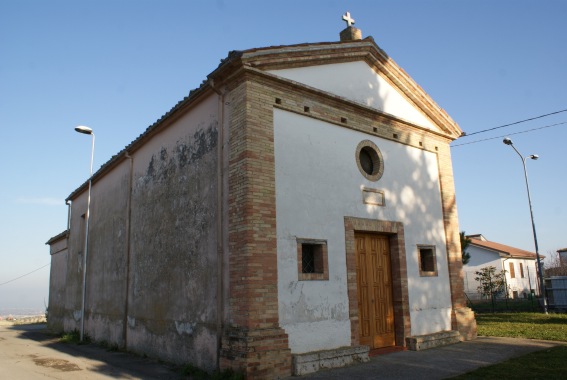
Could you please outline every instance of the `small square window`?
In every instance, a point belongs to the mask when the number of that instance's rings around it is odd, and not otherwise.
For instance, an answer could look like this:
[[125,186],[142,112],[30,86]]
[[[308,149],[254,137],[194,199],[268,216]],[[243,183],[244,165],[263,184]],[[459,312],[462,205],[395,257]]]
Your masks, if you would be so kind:
[[437,276],[436,255],[435,246],[418,246],[419,260],[419,264],[420,276]]
[[310,239],[297,239],[298,267],[298,280],[328,280],[328,269],[327,246],[326,241]]

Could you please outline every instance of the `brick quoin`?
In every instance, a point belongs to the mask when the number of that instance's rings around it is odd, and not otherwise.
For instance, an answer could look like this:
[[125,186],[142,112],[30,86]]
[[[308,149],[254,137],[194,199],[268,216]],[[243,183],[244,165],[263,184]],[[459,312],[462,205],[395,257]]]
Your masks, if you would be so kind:
[[439,146],[438,162],[442,200],[447,249],[447,253],[451,291],[452,310],[451,317],[452,329],[459,331],[461,340],[468,340],[475,339],[477,335],[477,328],[474,313],[471,309],[466,307],[464,292],[464,285],[460,239],[458,227],[458,218],[450,149],[448,143]]
[[235,116],[230,121],[229,158],[229,194],[228,198],[229,218],[229,285],[230,292],[229,317],[222,340],[220,369],[231,368],[244,372],[248,379],[266,379],[287,377],[291,375],[291,353],[286,332],[279,327],[277,276],[277,254],[275,192],[275,177],[273,135],[273,107],[266,95],[262,96],[261,85],[251,81],[244,81],[232,90],[232,111]]

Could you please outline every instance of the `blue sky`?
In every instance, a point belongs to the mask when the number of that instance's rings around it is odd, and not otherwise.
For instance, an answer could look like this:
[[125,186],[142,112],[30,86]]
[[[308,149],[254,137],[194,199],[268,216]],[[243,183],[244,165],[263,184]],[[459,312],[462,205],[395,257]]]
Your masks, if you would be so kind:
[[[348,9],[365,37],[370,35],[468,134],[567,108],[567,1],[490,0],[404,1],[272,1],[73,0],[0,0],[0,271],[0,284],[50,263],[46,241],[66,228],[67,209],[63,200],[89,176],[90,137],[72,131],[78,123],[92,127],[96,133],[95,170],[135,138],[199,84],[231,50],[309,42],[336,41],[345,24],[340,18]],[[545,128],[553,124],[567,122],[567,111],[552,116],[456,140],[452,151],[461,231],[484,234],[488,239],[527,250],[534,251],[529,211],[521,161],[512,148],[503,145],[501,136],[510,135],[522,155],[539,154],[540,160],[527,162],[540,250],[544,255],[567,246],[567,207],[563,197],[567,188],[566,151],[567,123]],[[23,278],[0,286],[0,308],[43,308],[48,298],[49,266]],[[489,138],[495,139],[466,145],[459,145]],[[540,130],[513,135],[536,127]]]

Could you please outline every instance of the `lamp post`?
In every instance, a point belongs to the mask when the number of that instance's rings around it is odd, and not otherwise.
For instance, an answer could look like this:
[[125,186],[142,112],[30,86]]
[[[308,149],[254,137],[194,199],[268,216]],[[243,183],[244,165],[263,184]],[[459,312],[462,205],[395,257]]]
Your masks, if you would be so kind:
[[540,292],[543,298],[543,305],[544,313],[548,315],[548,309],[547,300],[540,257],[536,231],[532,207],[529,185],[527,172],[526,165],[526,161],[528,158],[536,160],[540,157],[538,155],[534,154],[524,157],[520,153],[515,147],[511,139],[507,137],[503,139],[503,143],[512,147],[518,155],[522,161],[524,172],[527,191],[531,219],[534,242],[535,246],[536,254],[537,267],[539,275],[539,284]]
[[87,200],[87,204],[85,234],[83,262],[83,273],[82,296],[81,322],[80,331],[80,340],[82,343],[84,336],[84,329],[86,294],[86,281],[87,265],[88,243],[90,208],[90,204],[92,184],[93,165],[94,153],[95,136],[91,128],[84,126],[77,126],[74,130],[80,133],[90,135],[92,136],[91,156],[90,165],[90,171],[88,193]]

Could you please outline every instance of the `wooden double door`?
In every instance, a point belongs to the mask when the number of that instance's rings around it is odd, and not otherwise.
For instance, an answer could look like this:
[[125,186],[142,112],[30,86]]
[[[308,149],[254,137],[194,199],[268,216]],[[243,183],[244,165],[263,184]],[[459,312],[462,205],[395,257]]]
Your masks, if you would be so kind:
[[360,344],[367,345],[372,349],[393,346],[395,345],[395,333],[391,267],[389,240],[387,236],[382,235],[355,233],[356,247],[356,264],[359,322]]

